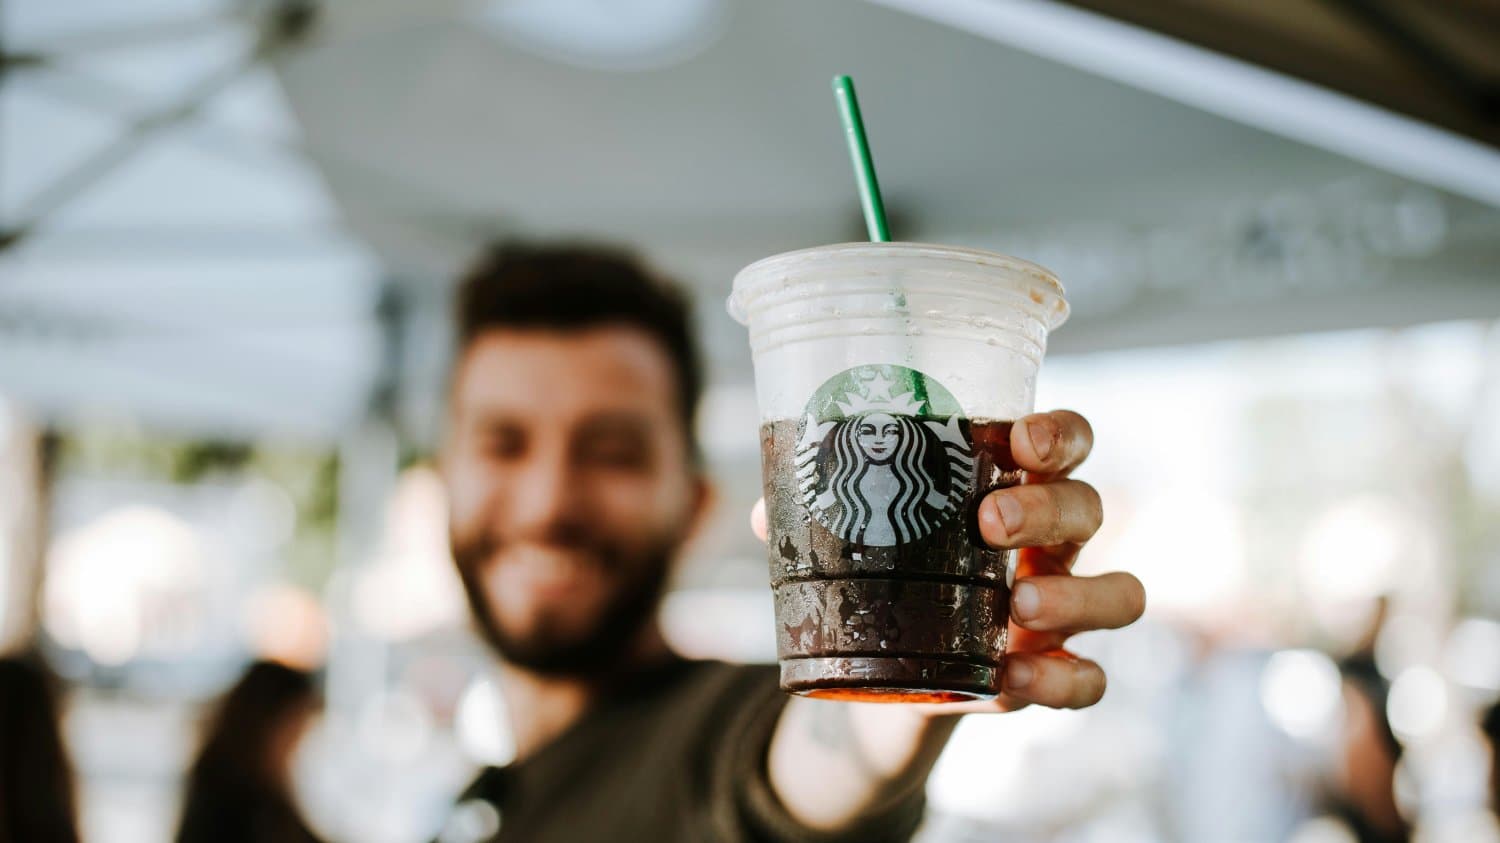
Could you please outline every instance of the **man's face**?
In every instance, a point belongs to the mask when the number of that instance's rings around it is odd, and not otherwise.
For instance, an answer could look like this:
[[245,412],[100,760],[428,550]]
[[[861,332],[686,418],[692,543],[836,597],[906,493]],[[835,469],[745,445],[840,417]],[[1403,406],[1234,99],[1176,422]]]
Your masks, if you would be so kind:
[[481,630],[507,661],[539,672],[566,675],[596,673],[618,662],[654,613],[673,555],[688,534],[702,500],[701,480],[692,466],[677,406],[676,372],[664,350],[646,333],[629,327],[601,327],[569,331],[497,329],[481,335],[464,350],[454,379],[444,471],[451,507],[450,532],[455,559]]

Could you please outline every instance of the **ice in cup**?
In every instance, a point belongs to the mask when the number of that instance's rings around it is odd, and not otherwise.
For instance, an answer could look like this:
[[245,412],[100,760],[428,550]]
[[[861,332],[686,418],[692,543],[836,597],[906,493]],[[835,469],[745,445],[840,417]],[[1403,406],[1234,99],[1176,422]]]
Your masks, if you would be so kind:
[[837,244],[787,253],[760,260],[736,275],[729,312],[749,328],[759,409],[771,585],[775,596],[778,651],[783,689],[808,696],[865,701],[940,702],[990,698],[999,693],[1014,565],[1012,553],[990,550],[977,536],[977,505],[987,493],[1021,481],[1008,449],[1012,421],[1032,411],[1035,383],[1048,335],[1069,313],[1062,287],[1052,273],[1030,262],[979,250],[913,243]]

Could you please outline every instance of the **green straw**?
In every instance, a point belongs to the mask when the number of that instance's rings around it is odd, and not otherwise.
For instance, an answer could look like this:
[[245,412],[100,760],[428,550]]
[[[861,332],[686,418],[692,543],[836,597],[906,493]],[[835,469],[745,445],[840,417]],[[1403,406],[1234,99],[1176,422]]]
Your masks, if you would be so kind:
[[[890,236],[882,199],[857,98],[852,80],[848,75],[838,75],[832,81],[855,174],[870,241],[875,242],[890,242]],[[927,414],[933,413],[924,374],[913,370],[909,385],[913,394],[913,399],[925,405]],[[902,313],[907,313],[907,305],[904,293],[898,290],[896,294],[896,302]]]
[[879,187],[852,80],[847,74],[834,77],[832,84],[838,104],[850,155],[852,160],[870,240],[874,242],[890,242],[890,237]]

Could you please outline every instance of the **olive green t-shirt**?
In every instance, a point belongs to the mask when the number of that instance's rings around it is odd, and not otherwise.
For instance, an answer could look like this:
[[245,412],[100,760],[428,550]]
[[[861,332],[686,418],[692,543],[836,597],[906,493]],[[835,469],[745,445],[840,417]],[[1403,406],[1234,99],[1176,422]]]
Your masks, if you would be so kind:
[[[765,761],[772,731],[788,698],[779,690],[777,667],[679,659],[629,677],[569,730],[523,762],[483,771],[460,799],[455,817],[482,807],[491,822],[498,815],[498,833],[477,838],[500,843],[580,843],[586,841],[700,841],[707,843],[895,843],[909,840],[921,821],[924,803],[920,789],[908,799],[837,834],[814,832],[799,825],[781,806],[769,784]],[[458,841],[466,837],[451,825],[442,839]]]

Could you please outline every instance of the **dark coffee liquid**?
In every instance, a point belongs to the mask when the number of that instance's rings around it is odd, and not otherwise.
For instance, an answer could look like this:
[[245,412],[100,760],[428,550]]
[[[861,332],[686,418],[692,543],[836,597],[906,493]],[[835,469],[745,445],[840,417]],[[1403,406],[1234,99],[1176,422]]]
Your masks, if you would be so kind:
[[[804,433],[802,421],[790,418],[761,425],[764,492],[768,510],[770,578],[775,595],[782,688],[811,696],[862,701],[942,702],[994,697],[999,691],[1010,599],[1006,575],[1010,553],[990,550],[977,534],[977,506],[986,493],[1021,482],[1009,449],[1012,422],[957,419],[958,429],[973,446],[973,477],[959,506],[944,517],[929,517],[923,530],[904,529],[906,540],[872,545],[839,537],[808,509],[809,468],[805,461],[799,478],[796,449]],[[902,535],[903,530],[887,527],[888,534]],[[887,525],[898,516],[893,504]],[[853,535],[874,535],[871,529]]]

